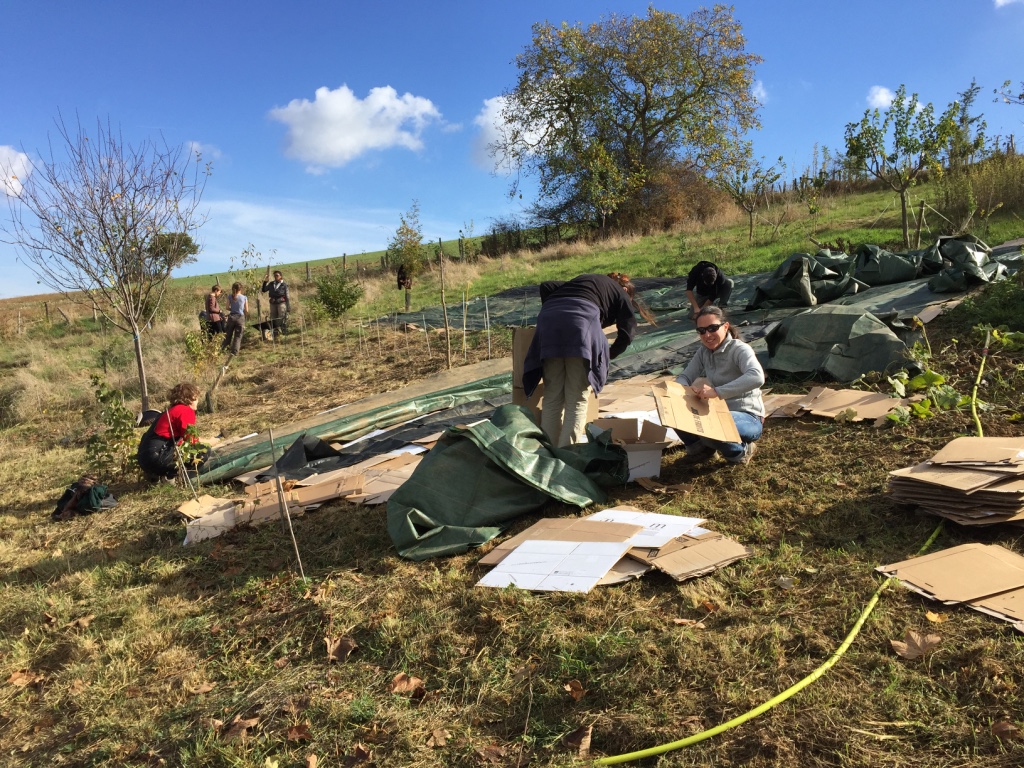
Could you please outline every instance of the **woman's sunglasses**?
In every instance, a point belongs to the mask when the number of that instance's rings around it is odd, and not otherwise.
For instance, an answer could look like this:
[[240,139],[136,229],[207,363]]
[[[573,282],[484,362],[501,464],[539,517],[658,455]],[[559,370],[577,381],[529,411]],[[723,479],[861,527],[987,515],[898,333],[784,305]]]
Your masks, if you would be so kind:
[[723,327],[724,323],[719,323],[715,324],[710,324],[706,326],[702,327],[697,327],[696,330],[699,335],[703,335],[707,333],[714,333]]

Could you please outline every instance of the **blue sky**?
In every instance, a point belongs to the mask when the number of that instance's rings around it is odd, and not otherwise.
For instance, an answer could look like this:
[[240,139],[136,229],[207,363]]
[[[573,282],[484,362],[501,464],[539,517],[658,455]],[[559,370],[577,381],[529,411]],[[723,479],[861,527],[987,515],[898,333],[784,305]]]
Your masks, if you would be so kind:
[[[589,23],[609,13],[645,15],[649,2],[590,0],[327,2],[248,0],[151,2],[4,0],[0,5],[0,28],[5,30],[0,69],[0,163],[24,172],[21,162],[45,149],[58,111],[89,123],[108,118],[132,141],[162,136],[172,144],[194,143],[214,165],[202,203],[209,219],[199,233],[203,253],[185,273],[223,272],[250,242],[269,259],[285,263],[381,249],[414,199],[419,200],[425,239],[452,238],[469,225],[481,235],[494,218],[519,211],[526,202],[507,198],[508,179],[493,175],[482,151],[493,100],[515,82],[514,58],[529,41],[534,21]],[[810,165],[814,144],[842,148],[845,123],[859,119],[871,101],[903,84],[941,109],[976,78],[983,88],[978,107],[986,114],[989,135],[1022,134],[1024,107],[993,103],[992,89],[1008,79],[1024,81],[1024,0],[860,0],[856,2],[739,0],[733,5],[752,52],[765,58],[756,71],[762,129],[751,136],[757,154],[773,160],[781,154],[792,170]],[[43,291],[9,245],[0,243],[0,298]],[[686,16],[696,3],[658,2],[657,8]]]

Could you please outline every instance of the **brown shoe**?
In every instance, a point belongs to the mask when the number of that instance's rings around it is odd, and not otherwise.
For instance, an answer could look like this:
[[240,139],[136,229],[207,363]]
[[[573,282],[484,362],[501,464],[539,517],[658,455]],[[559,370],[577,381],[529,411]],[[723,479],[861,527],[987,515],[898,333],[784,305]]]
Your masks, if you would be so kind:
[[729,461],[734,464],[745,465],[749,464],[757,450],[757,446],[756,443],[745,443],[743,453],[735,459],[730,459]]

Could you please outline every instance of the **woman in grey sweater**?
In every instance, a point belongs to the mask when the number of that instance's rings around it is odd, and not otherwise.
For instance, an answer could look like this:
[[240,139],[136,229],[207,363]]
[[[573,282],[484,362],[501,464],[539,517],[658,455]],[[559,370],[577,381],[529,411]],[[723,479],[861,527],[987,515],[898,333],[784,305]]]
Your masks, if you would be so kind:
[[752,348],[737,337],[738,333],[728,322],[722,309],[716,306],[707,306],[696,315],[696,323],[701,345],[677,381],[690,389],[701,399],[723,398],[726,402],[741,439],[740,443],[721,442],[686,433],[679,433],[687,451],[686,463],[697,463],[712,458],[716,452],[731,463],[747,464],[756,450],[755,442],[761,435],[765,411],[760,389],[765,380],[764,372]]

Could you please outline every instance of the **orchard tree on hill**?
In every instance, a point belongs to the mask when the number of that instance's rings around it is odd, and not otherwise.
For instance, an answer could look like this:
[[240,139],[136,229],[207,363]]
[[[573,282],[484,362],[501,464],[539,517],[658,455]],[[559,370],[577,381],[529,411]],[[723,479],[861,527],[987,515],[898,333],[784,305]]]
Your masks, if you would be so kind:
[[388,257],[391,264],[396,268],[398,289],[405,289],[405,312],[411,311],[411,291],[413,279],[422,268],[424,261],[422,227],[419,217],[419,203],[414,199],[408,211],[400,216],[400,223],[388,245]]
[[936,116],[932,103],[921,106],[917,94],[907,95],[906,86],[900,85],[892,102],[883,112],[878,109],[867,110],[859,123],[849,123],[846,127],[846,139],[847,155],[858,170],[865,171],[887,185],[899,194],[901,205],[903,243],[905,248],[910,248],[909,225],[908,192],[928,168],[938,174],[942,172],[941,159],[948,154],[958,132],[957,120],[961,108],[959,102],[953,101],[940,116]]
[[200,156],[187,148],[148,140],[132,145],[109,123],[99,122],[90,136],[79,123],[71,127],[60,118],[56,119],[57,141],[51,143],[48,156],[34,163],[19,189],[8,187],[10,217],[1,229],[42,284],[72,301],[92,307],[133,338],[143,409],[149,409],[149,396],[141,336],[160,307],[169,275],[175,268],[193,261],[198,248],[192,237],[204,220],[198,209],[210,167],[203,164]]
[[785,169],[784,159],[780,156],[774,165],[765,167],[763,158],[759,161],[751,160],[739,167],[720,174],[718,178],[718,184],[748,215],[749,220],[748,243],[753,241],[755,213],[761,205],[767,201],[769,194],[781,177]]
[[650,8],[646,17],[611,15],[587,27],[535,23],[532,41],[517,58],[518,80],[504,96],[499,139],[490,146],[498,166],[538,177],[540,202],[553,210],[585,209],[593,221],[628,223],[652,218],[652,188],[667,170],[684,166],[702,173],[720,168],[736,155],[743,133],[757,126],[757,101],[752,92],[753,68],[762,59],[746,51],[741,27],[727,6],[696,10],[686,17]]

